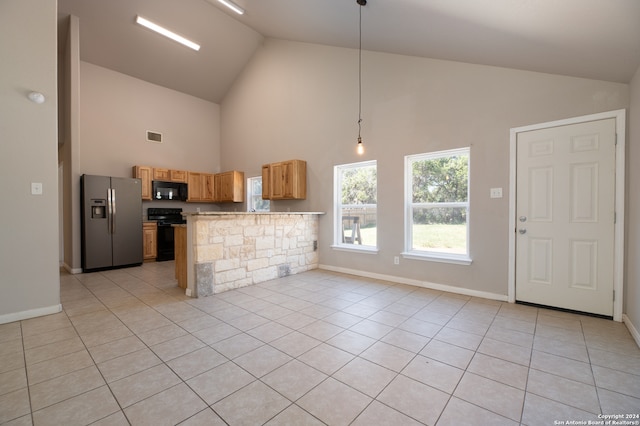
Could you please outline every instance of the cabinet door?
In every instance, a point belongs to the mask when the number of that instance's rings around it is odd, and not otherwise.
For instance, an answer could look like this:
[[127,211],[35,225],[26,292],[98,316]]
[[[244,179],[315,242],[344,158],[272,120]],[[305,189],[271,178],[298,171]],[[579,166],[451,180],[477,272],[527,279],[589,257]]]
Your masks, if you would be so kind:
[[169,170],[170,181],[175,182],[183,183],[187,183],[188,181],[187,172],[182,170]]
[[214,202],[225,202],[224,186],[224,182],[225,173],[214,174]]
[[245,182],[244,173],[236,171],[231,172],[230,193],[229,201],[234,202],[244,202],[245,196],[245,192],[244,190],[245,186]]
[[300,160],[292,160],[292,169],[291,171],[292,175],[290,179],[292,187],[291,197],[295,199],[306,199],[306,190],[307,186],[306,173],[306,161]]
[[161,168],[154,168],[153,171],[153,180],[168,181],[170,181],[170,173],[169,169]]
[[143,226],[143,256],[144,260],[156,259],[157,255],[157,225],[154,223],[145,223]]
[[201,173],[197,173],[189,172],[188,175],[188,201],[202,201],[202,184],[201,180],[202,178]]
[[141,180],[141,189],[142,194],[141,198],[144,200],[152,200],[152,168],[148,166],[133,166],[133,177]]
[[286,182],[287,162],[281,162],[279,163],[274,163],[270,165],[270,193],[271,199],[282,199],[286,198]]
[[244,172],[231,171],[229,172],[220,173],[215,175],[215,202],[240,202],[244,201]]
[[201,174],[201,201],[214,202],[215,194],[214,190],[215,186],[214,181],[215,179],[213,174]]
[[262,165],[262,199],[267,200],[271,200],[270,180],[271,178],[270,165]]

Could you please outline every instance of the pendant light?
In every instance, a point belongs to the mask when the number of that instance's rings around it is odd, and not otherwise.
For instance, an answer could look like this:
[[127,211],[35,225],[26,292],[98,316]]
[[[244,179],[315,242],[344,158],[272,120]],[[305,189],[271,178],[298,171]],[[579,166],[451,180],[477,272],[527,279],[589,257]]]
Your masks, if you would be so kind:
[[358,123],[357,154],[362,155],[364,154],[364,146],[362,142],[361,134],[362,110],[362,7],[367,4],[367,0],[355,0],[360,7],[359,16],[359,50],[358,73],[358,86],[359,84],[358,92],[359,100]]

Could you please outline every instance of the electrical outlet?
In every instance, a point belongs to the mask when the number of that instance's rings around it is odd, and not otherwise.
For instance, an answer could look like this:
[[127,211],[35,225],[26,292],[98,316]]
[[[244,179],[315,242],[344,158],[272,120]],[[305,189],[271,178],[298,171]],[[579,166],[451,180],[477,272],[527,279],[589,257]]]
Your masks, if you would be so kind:
[[490,191],[490,198],[502,198],[502,188],[491,188]]
[[399,265],[399,256],[394,256],[394,265]]

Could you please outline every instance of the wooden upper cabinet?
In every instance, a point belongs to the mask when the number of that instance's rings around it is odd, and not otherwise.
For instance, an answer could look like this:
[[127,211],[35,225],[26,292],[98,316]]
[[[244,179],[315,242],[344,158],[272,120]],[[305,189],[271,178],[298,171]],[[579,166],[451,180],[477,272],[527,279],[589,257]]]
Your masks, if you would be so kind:
[[188,172],[188,202],[214,202],[214,175],[206,173]]
[[133,166],[133,177],[141,180],[142,192],[142,200],[152,200],[152,178],[153,168],[148,166]]
[[[269,199],[275,200],[282,199],[306,199],[306,162],[302,160],[290,160],[288,161],[273,163],[268,165],[269,182],[268,187]],[[264,193],[264,179],[265,169],[263,165],[263,195]]]
[[198,201],[202,201],[202,193],[201,186],[202,188],[201,177],[202,173],[188,172],[188,197],[187,201],[191,202]]
[[214,183],[215,179],[213,174],[209,174],[203,173],[201,179],[202,201],[209,202],[214,202],[215,200]]
[[162,168],[153,168],[153,180],[169,182],[188,183],[188,172],[183,170],[177,170]]
[[133,177],[142,180],[142,200],[153,200],[152,187],[152,181],[156,180],[168,182],[174,182],[187,183],[188,187],[188,202],[243,202],[245,194],[244,189],[244,172],[232,171],[217,174],[194,172],[161,168],[156,168],[148,166],[133,166]]
[[170,171],[169,169],[161,168],[154,168],[153,171],[153,180],[164,181],[170,181]]
[[270,200],[271,198],[270,183],[270,165],[268,164],[262,166],[262,199],[266,200]]
[[169,172],[170,181],[172,182],[187,183],[188,181],[188,172],[186,171],[180,170],[176,170],[170,169]]
[[228,171],[230,172],[219,173],[215,175],[215,181],[214,185],[215,189],[215,202],[244,202],[244,173],[237,171]]

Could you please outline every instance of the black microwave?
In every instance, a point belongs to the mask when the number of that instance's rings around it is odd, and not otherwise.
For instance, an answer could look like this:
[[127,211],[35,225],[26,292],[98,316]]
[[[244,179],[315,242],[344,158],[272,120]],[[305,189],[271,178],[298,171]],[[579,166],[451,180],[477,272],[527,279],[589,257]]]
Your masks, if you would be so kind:
[[165,200],[186,201],[188,196],[188,187],[186,183],[169,182],[159,181],[152,181],[152,196],[154,200]]

